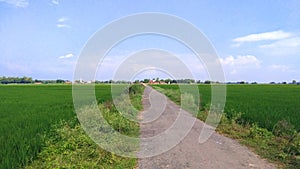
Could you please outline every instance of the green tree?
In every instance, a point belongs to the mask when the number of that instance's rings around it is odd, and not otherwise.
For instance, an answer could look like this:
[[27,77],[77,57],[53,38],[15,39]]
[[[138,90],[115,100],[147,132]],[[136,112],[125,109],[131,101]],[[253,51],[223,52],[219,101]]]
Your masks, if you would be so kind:
[[65,81],[61,79],[57,79],[56,82],[57,83],[65,83]]
[[210,84],[212,82],[208,80],[207,80],[203,83],[206,84]]
[[166,82],[164,83],[167,83],[172,82],[170,81],[172,80],[168,78],[168,79],[163,80]]
[[144,78],[143,83],[149,83],[150,79],[145,79]]

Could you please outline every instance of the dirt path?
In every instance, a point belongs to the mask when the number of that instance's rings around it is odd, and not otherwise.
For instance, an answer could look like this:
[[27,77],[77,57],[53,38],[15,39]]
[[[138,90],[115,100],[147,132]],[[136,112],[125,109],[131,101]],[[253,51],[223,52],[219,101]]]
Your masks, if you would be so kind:
[[[192,169],[206,168],[213,169],[230,169],[234,168],[238,169],[249,168],[262,168],[260,169],[276,168],[275,166],[260,158],[252,152],[246,147],[241,145],[236,141],[216,133],[211,136],[209,140],[202,144],[198,143],[199,134],[204,124],[201,120],[196,120],[195,124],[184,139],[172,149],[157,156],[144,158],[140,158],[138,162],[138,168],[143,169],[160,169],[164,168],[179,169],[187,168]],[[143,98],[144,111],[141,115],[141,119],[146,123],[141,124],[141,138],[149,138],[164,132],[175,122],[181,108],[161,94],[149,87],[146,87]],[[141,141],[141,147],[142,151],[153,151],[145,149],[149,149],[148,142]],[[160,147],[163,142],[160,142],[161,144],[157,146],[153,146],[153,149]],[[184,111],[182,112],[188,116],[190,114]]]

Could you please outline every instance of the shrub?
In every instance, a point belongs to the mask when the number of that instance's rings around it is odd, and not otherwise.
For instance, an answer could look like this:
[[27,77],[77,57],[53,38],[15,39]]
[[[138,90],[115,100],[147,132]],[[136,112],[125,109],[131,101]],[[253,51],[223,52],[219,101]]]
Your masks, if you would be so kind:
[[261,137],[259,138],[271,139],[272,135],[273,136],[271,132],[264,128],[259,127],[256,122],[255,124],[254,122],[250,128],[250,135],[248,135],[252,138],[257,138]]

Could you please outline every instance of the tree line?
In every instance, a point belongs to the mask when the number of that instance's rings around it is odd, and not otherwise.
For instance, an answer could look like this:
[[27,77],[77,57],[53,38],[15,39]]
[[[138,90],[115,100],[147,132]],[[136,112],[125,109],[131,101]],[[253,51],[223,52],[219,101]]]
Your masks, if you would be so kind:
[[27,76],[19,77],[7,77],[3,76],[1,77],[0,78],[0,84],[24,84],[41,83],[45,84],[58,83],[63,83],[70,82],[65,80],[60,79],[54,80],[41,80],[35,79],[34,81],[32,77],[25,77]]
[[7,84],[16,83],[25,84],[32,83],[35,81],[30,77],[25,77],[27,76],[21,77],[8,77],[2,76],[4,77],[0,77],[0,83],[3,84]]
[[[24,84],[37,83],[48,84],[67,83],[71,83],[70,81],[61,79],[53,80],[39,80],[37,79],[33,80],[33,78],[24,76],[22,77],[7,77],[4,76],[0,77],[0,84]],[[178,83],[191,84],[195,83],[200,84],[210,84],[221,83],[208,80],[203,81],[191,79],[176,79],[178,80],[170,79],[164,79],[154,78],[152,79],[135,80],[134,83],[153,83],[155,82],[167,84],[174,84]],[[102,81],[97,80],[95,81],[89,81],[85,82],[81,80],[77,80],[73,82],[76,83],[92,83],[99,84],[103,83],[112,84],[129,84],[133,82],[127,81],[116,81],[112,80]],[[295,84],[300,85],[300,82],[295,81],[297,80],[293,80],[290,82],[278,82],[280,83],[273,82],[268,83],[270,84]],[[236,82],[226,82],[226,84],[257,84],[257,82],[251,82],[251,83],[244,81],[240,81]]]

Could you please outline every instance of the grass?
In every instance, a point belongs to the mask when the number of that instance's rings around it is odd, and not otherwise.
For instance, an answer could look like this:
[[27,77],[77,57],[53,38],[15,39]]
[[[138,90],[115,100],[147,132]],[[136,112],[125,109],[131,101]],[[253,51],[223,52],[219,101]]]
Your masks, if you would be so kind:
[[67,168],[104,168],[102,169],[111,168],[133,168],[136,164],[136,160],[117,156],[102,149],[95,143],[91,139],[76,121],[74,125],[74,123],[69,121],[70,122],[63,122],[57,126],[55,126],[52,132],[50,137],[46,141],[45,146],[42,150],[38,155],[37,159],[33,161],[34,162],[25,167],[27,168]]
[[[264,158],[268,159],[282,167],[289,168],[296,168],[300,166],[300,136],[299,132],[300,126],[300,101],[300,85],[227,85],[227,97],[225,109],[225,113],[217,129],[217,131],[227,136],[238,140],[252,149]],[[210,85],[198,85],[201,103],[201,110],[198,115],[198,118],[204,121],[207,117],[211,96],[210,91],[211,93]],[[166,94],[170,99],[179,104],[181,99],[181,94],[177,85],[153,85],[153,87]],[[189,87],[183,85],[183,87]]]
[[[82,129],[78,128],[78,125],[70,125],[76,116],[73,105],[72,94],[72,85],[0,85],[0,130],[1,134],[0,139],[0,168],[22,168],[32,163],[38,156],[40,157],[39,153],[47,151],[47,147],[55,145],[59,146],[63,144],[74,141],[76,145],[76,141],[83,142],[79,140],[67,140],[72,138],[65,134],[72,133],[77,136],[81,136],[84,142],[89,138],[82,133]],[[103,104],[109,100],[111,100],[111,85],[96,85],[95,89],[96,97],[99,104]],[[78,157],[74,156],[74,160]],[[136,129],[136,134],[139,129]],[[58,125],[63,123],[65,125]],[[55,153],[58,155],[59,151]],[[80,158],[76,159],[80,161]],[[122,159],[126,161],[128,159]]]

